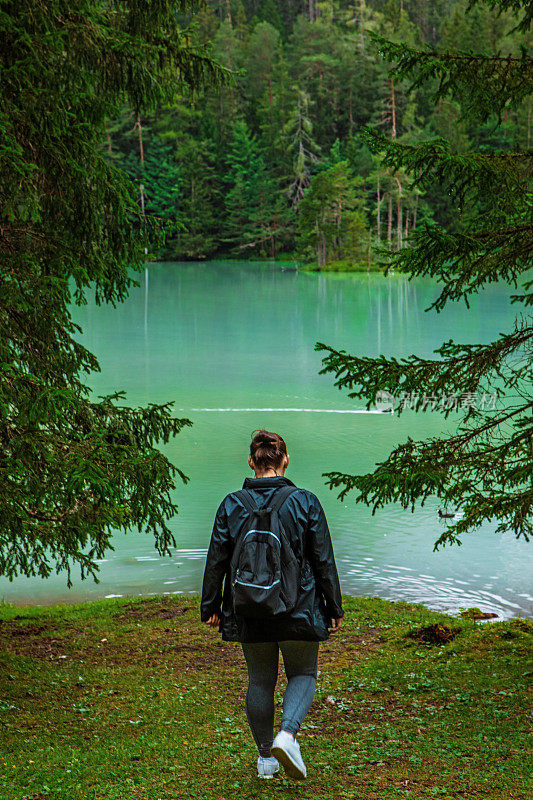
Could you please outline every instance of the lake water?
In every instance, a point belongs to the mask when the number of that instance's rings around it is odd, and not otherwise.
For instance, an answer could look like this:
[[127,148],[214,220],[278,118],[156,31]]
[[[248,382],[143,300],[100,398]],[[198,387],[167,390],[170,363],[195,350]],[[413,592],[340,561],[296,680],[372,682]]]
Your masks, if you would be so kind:
[[[0,598],[13,603],[71,602],[114,596],[199,592],[214,513],[224,495],[240,487],[249,470],[247,459],[251,431],[261,426],[283,434],[292,460],[286,477],[316,493],[323,503],[331,530],[343,593],[421,602],[434,609],[456,612],[462,607],[476,606],[504,617],[533,615],[532,546],[510,534],[496,535],[494,523],[463,537],[463,545],[432,550],[445,522],[438,519],[436,499],[412,513],[392,504],[372,517],[370,509],[354,502],[353,492],[341,503],[325,484],[322,473],[333,469],[355,473],[371,470],[400,441],[434,435],[445,428],[441,414],[408,412],[402,415],[350,413],[365,407],[334,387],[331,375],[319,375],[322,355],[314,350],[316,340],[358,354],[395,356],[428,355],[446,338],[461,342],[486,342],[510,327],[515,315],[506,286],[490,286],[472,301],[471,311],[454,304],[439,314],[424,311],[438,291],[431,281],[362,274],[325,275],[283,272],[277,263],[212,262],[151,264],[126,302],[117,309],[90,304],[72,309],[74,318],[83,328],[82,342],[98,356],[102,370],[86,379],[95,396],[125,389],[128,405],[174,401],[175,415],[188,417],[195,423],[162,449],[191,479],[187,486],[178,482],[174,498],[180,510],[170,523],[178,544],[171,557],[158,557],[151,536],[134,532],[114,536],[114,548],[100,565],[100,583],[81,581],[73,571],[74,586],[68,591],[64,573],[45,580],[34,578],[0,579]],[[453,428],[457,417],[446,424]]]

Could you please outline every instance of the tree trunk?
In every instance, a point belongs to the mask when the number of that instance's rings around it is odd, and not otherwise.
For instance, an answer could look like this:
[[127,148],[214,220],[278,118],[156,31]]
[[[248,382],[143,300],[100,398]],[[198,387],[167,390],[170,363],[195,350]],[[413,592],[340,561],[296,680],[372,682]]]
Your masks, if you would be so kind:
[[140,160],[142,167],[144,164],[144,149],[143,145],[142,126],[140,118],[138,114],[134,129],[137,128],[139,132],[139,146]]
[[396,123],[395,102],[395,98],[394,85],[393,78],[391,78],[391,123],[392,127],[391,132],[391,138],[394,139],[396,138]]
[[389,192],[388,201],[388,210],[387,233],[387,240],[389,249],[391,249],[392,235],[392,196]]
[[527,122],[527,149],[529,150],[530,146],[530,142],[531,122],[531,96],[529,96],[528,99]]
[[397,184],[398,189],[397,200],[397,250],[402,249],[402,187],[399,178],[395,175],[395,180]]
[[381,237],[381,206],[380,185],[380,181],[378,176],[377,183],[377,235],[379,241]]
[[323,232],[321,235],[321,253],[320,266],[323,267],[326,263],[326,244],[325,235]]
[[342,200],[340,196],[337,201],[337,249],[337,258],[341,257],[342,246],[341,239],[341,233],[342,211]]
[[[134,129],[137,128],[139,133],[139,149],[141,168],[145,167],[144,166],[144,151],[142,131],[142,126],[140,116],[138,114]],[[140,187],[140,192],[141,210],[143,221],[145,216],[145,199],[144,186],[141,182]],[[147,254],[147,249],[145,246],[145,254]]]
[[314,0],[308,0],[309,22],[314,22],[316,18],[315,15],[315,9]]
[[397,199],[397,250],[400,250],[402,247],[402,207],[401,196],[399,195]]

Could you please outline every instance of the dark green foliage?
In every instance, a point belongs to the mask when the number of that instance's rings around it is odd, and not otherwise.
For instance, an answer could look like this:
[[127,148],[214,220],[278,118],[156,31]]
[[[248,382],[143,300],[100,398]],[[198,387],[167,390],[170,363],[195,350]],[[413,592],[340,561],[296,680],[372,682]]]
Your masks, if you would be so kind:
[[250,135],[245,122],[238,122],[234,127],[232,140],[227,158],[227,188],[225,197],[227,241],[239,252],[246,248],[247,252],[267,253],[276,256],[276,245],[288,210],[275,190],[274,182],[258,149],[255,139]]
[[177,162],[173,145],[158,137],[145,135],[144,145],[146,149],[146,155],[141,163],[137,150],[132,150],[119,162],[120,166],[128,175],[143,191],[146,214],[166,223],[165,229],[168,236],[172,234],[179,216],[180,200],[182,193],[182,179],[183,165]]
[[[372,153],[359,134],[369,126],[387,139],[414,146],[428,138],[441,137],[449,142],[450,157],[469,153],[515,152],[530,146],[532,119],[531,97],[514,106],[501,106],[501,125],[495,129],[493,118],[469,123],[465,116],[471,96],[462,85],[480,72],[480,55],[490,55],[476,94],[490,113],[499,104],[498,77],[509,59],[508,82],[516,101],[526,90],[522,78],[529,38],[524,28],[506,36],[518,20],[510,4],[492,9],[488,3],[478,4],[470,15],[465,14],[466,0],[413,1],[408,4],[381,0],[328,0],[324,2],[212,0],[196,16],[190,40],[210,49],[216,59],[234,73],[228,86],[195,90],[193,100],[185,90],[172,102],[142,117],[146,161],[150,161],[150,152],[168,148],[168,163],[178,170],[179,194],[173,220],[174,231],[155,252],[155,258],[204,258],[208,256],[269,255],[278,250],[303,252],[307,244],[298,232],[299,205],[314,175],[323,169],[333,144],[338,141],[355,177],[364,179],[359,188],[364,207],[364,223],[371,228],[371,258],[375,263],[381,242],[391,251],[403,249],[409,234],[427,221],[455,231],[455,199],[438,180],[415,187],[405,167],[383,164],[380,153]],[[237,241],[234,211],[226,202],[228,157],[236,121],[244,121],[270,178],[265,197],[268,206],[275,209],[274,222],[257,220],[248,226],[251,235]],[[109,123],[111,158],[136,156],[134,117],[125,125]],[[170,172],[162,169],[152,175],[163,184],[146,196],[146,215],[156,215],[160,197],[166,195]],[[398,63],[390,76],[379,51],[387,48]],[[425,59],[420,74],[409,77],[408,67],[421,53]],[[256,214],[253,204],[247,210],[250,221]]]
[[[318,342],[315,348],[327,351],[322,372],[334,372],[337,387],[349,389],[349,397],[366,399],[368,408],[381,389],[407,401],[396,407],[399,414],[414,403],[417,410],[429,411],[442,396],[456,399],[443,410],[447,418],[458,407],[461,415],[456,434],[424,441],[406,440],[371,474],[355,476],[336,472],[328,473],[330,487],[340,487],[340,498],[355,487],[358,491],[357,501],[372,504],[374,511],[390,502],[400,502],[406,509],[435,495],[454,508],[460,505],[465,514],[445,530],[434,546],[460,541],[458,536],[490,520],[497,521],[497,533],[509,530],[528,539],[532,532],[533,474],[532,321],[522,311],[516,318],[514,329],[488,344],[458,344],[449,339],[436,351],[434,360],[413,356],[402,360],[353,356]],[[455,152],[444,138],[412,144],[393,141],[368,129],[363,136],[371,150],[381,153],[383,165],[393,171],[402,169],[411,174],[416,186],[423,190],[435,182],[452,197],[456,217],[453,230],[435,223],[425,223],[409,234],[409,247],[389,255],[389,266],[411,276],[430,276],[437,279],[442,290],[430,308],[440,311],[449,301],[467,300],[490,282],[503,281],[521,293],[510,294],[510,301],[530,305],[533,297],[528,272],[533,264],[533,229],[530,187],[533,155],[531,150]],[[441,77],[436,97],[442,97],[445,91],[461,93],[463,113],[470,125],[488,119],[496,131],[504,108],[508,114],[520,110],[525,94],[533,89],[533,60],[523,52],[519,59],[473,55],[464,63],[452,54],[421,54],[395,44],[381,42],[382,51],[399,62],[392,68],[393,74],[411,77],[416,88],[429,78]],[[484,408],[481,398],[496,394],[497,401]]]
[[348,162],[344,160],[334,162],[338,149],[332,148],[332,159],[334,163],[316,174],[312,179],[308,190],[299,205],[300,214],[298,224],[303,243],[310,243],[315,251],[319,270],[331,261],[351,257],[355,260],[362,258],[363,249],[367,242],[366,227],[360,200],[357,196],[356,182],[350,174]]
[[311,171],[319,160],[318,153],[320,149],[313,138],[313,126],[309,114],[309,97],[304,91],[298,91],[296,105],[282,129],[279,139],[292,159],[288,169],[290,182],[286,193],[293,209],[297,209],[310,184],[311,178]]
[[[504,11],[511,11],[515,15],[523,15],[522,19],[518,20],[517,29],[523,31],[529,31],[533,18],[533,7],[530,3],[526,3],[521,0],[485,0],[486,4],[500,13]],[[479,0],[469,0],[468,10],[472,9]]]
[[[134,409],[116,403],[123,395],[122,391],[94,401],[80,374],[100,369],[96,358],[74,339],[81,329],[70,318],[69,303],[84,303],[86,290],[94,291],[97,303],[123,301],[135,281],[130,272],[144,268],[144,247],[151,251],[163,240],[155,216],[141,217],[138,189],[104,154],[106,118],[116,117],[125,100],[132,106],[134,119],[173,99],[177,87],[195,86],[207,79],[221,82],[223,73],[201,47],[191,47],[187,32],[179,29],[175,20],[176,7],[186,10],[190,4],[151,0],[102,4],[87,0],[72,5],[64,0],[20,0],[1,4],[0,21],[3,42],[0,117],[2,144],[0,152],[1,255],[0,284],[0,573],[12,578],[19,574],[47,576],[53,569],[67,571],[69,584],[71,564],[78,563],[83,577],[97,572],[96,562],[110,547],[113,530],[137,528],[153,533],[158,551],[166,554],[174,540],[166,521],[177,509],[171,498],[175,476],[188,480],[156,447],[158,441],[166,442],[191,422],[171,416],[171,402]],[[157,211],[166,217],[173,202],[171,191],[158,199]],[[156,160],[147,162],[146,173],[154,174]]]
[[524,45],[518,55],[500,55],[490,56],[466,52],[437,52],[430,50],[417,50],[404,44],[388,41],[373,32],[372,37],[377,46],[379,54],[387,60],[396,62],[392,74],[402,79],[416,72],[411,88],[418,88],[431,79],[438,81],[432,97],[435,101],[449,94],[459,101],[465,113],[475,110],[476,117],[485,122],[493,113],[501,114],[506,105],[518,103],[530,94],[533,77],[533,65]]
[[428,140],[415,145],[401,144],[387,139],[371,129],[365,129],[362,133],[362,138],[366,140],[371,150],[381,152],[381,165],[389,167],[394,171],[407,168],[417,176],[417,185],[425,189],[436,183],[453,194],[454,201],[461,206],[465,203],[467,196],[475,193],[484,195],[496,185],[501,186],[502,193],[491,200],[495,202],[505,200],[506,208],[516,200],[520,207],[523,197],[525,180],[531,177],[532,163],[529,153],[496,152],[488,153],[458,153],[453,151],[449,141],[444,138]]

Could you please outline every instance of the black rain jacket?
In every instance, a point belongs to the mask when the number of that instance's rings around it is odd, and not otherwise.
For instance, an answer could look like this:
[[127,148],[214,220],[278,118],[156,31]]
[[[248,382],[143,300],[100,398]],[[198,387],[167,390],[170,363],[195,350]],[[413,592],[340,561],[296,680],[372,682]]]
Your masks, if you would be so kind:
[[[304,563],[298,602],[290,614],[271,620],[256,620],[237,617],[233,612],[230,573],[230,563],[237,536],[249,513],[235,494],[229,493],[221,503],[216,514],[204,572],[201,606],[201,620],[205,622],[216,612],[221,616],[219,631],[225,641],[256,642],[295,640],[323,641],[329,638],[328,626],[331,618],[343,618],[341,591],[330,534],[324,511],[316,495],[307,490],[299,488],[286,499],[279,512],[279,516],[297,558]],[[279,486],[294,485],[289,479],[281,476],[261,478],[246,478],[242,487],[250,491],[258,507],[267,506]]]

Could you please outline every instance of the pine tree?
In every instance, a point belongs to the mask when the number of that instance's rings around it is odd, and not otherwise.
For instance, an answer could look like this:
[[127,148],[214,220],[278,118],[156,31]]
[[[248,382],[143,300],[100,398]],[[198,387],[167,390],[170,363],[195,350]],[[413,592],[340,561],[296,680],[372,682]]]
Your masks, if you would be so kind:
[[179,215],[180,229],[176,235],[167,240],[165,256],[170,259],[202,259],[210,256],[219,246],[221,234],[221,223],[217,206],[220,205],[220,183],[215,173],[215,155],[213,142],[207,138],[196,139],[192,136],[182,138],[176,145],[175,156],[179,162],[182,175],[182,180],[179,204]]
[[[531,363],[533,324],[522,309],[517,315],[514,328],[488,344],[460,344],[448,339],[435,353],[435,359],[413,355],[406,359],[361,357],[317,342],[316,349],[327,352],[322,371],[335,373],[337,387],[349,389],[349,397],[366,399],[368,408],[382,389],[400,399],[399,414],[409,407],[427,411],[443,400],[446,418],[458,406],[461,418],[456,434],[420,441],[407,437],[372,474],[358,475],[328,472],[329,487],[340,487],[339,498],[354,488],[358,490],[357,500],[373,506],[374,512],[389,502],[399,502],[405,509],[436,495],[448,506],[461,506],[465,515],[446,528],[435,544],[435,550],[443,543],[460,543],[460,534],[478,527],[486,520],[497,520],[497,532],[512,531],[528,540],[532,529],[533,411]],[[439,313],[448,302],[466,301],[490,283],[503,280],[510,286],[510,302],[528,306],[533,302],[527,271],[532,265],[533,231],[530,187],[533,155],[531,150],[456,152],[443,137],[412,145],[400,143],[369,129],[365,138],[372,151],[382,153],[385,167],[409,172],[422,191],[435,182],[454,197],[457,222],[453,231],[436,223],[419,226],[409,235],[409,247],[390,255],[389,266],[409,276],[431,276],[439,282],[441,292],[430,307]],[[505,115],[519,111],[533,88],[533,61],[524,47],[514,52],[515,40],[510,38],[510,51],[493,53],[437,51],[398,44],[373,36],[386,60],[393,61],[392,76],[399,79],[410,77],[415,90],[430,80],[436,104],[449,95],[461,105],[464,119],[498,128],[505,123]],[[532,22],[531,5],[517,0],[491,0],[490,5],[501,10],[522,8],[524,15],[515,30],[526,32]]]
[[207,80],[220,81],[225,74],[201,49],[191,47],[188,33],[178,28],[174,11],[192,6],[189,2],[110,0],[106,3],[86,0],[73,4],[64,0],[10,0],[3,2],[0,20],[3,41],[0,122],[2,137],[0,180],[1,227],[0,310],[0,575],[47,575],[65,570],[69,586],[72,565],[78,564],[83,578],[98,573],[97,562],[110,547],[113,530],[137,528],[153,534],[159,554],[169,553],[175,542],[166,520],[178,510],[171,497],[177,474],[184,482],[188,478],[155,447],[158,442],[166,442],[191,421],[171,416],[172,402],[133,408],[120,403],[125,393],[120,391],[93,401],[81,374],[99,370],[97,358],[75,339],[82,329],[72,321],[69,305],[86,303],[86,292],[93,291],[97,304],[123,302],[135,281],[130,272],[144,269],[144,247],[152,251],[162,240],[155,217],[143,219],[139,206],[139,188],[107,158],[106,119],[118,117],[123,101],[128,100],[135,120],[172,99],[178,86],[197,86]]
[[313,176],[309,187],[299,205],[298,227],[301,238],[301,247],[309,242],[315,250],[318,269],[322,269],[334,260],[348,259],[352,260],[360,258],[363,244],[366,240],[365,222],[361,211],[354,180],[350,173],[348,161],[338,159],[338,147],[334,144],[330,158],[333,163]]
[[[143,125],[143,142],[142,159],[135,147],[116,162],[139,187],[142,194],[142,210],[146,217],[154,217],[164,224],[165,239],[181,227],[180,210],[179,212],[183,167],[176,161],[172,143],[166,138],[160,137],[147,125]],[[164,254],[166,247],[165,241],[157,252],[158,256]],[[133,136],[137,131],[133,130]]]
[[260,22],[255,26],[248,43],[246,63],[246,88],[248,96],[252,101],[252,108],[260,105],[260,99],[266,98],[266,103],[270,119],[272,123],[274,110],[273,91],[273,81],[277,62],[280,54],[279,41],[279,33],[269,22]]
[[320,146],[329,148],[339,134],[338,125],[341,109],[341,94],[342,86],[339,80],[342,54],[342,48],[334,26],[324,21],[312,23],[306,21],[300,16],[294,30],[291,46],[293,58],[297,66],[299,86],[314,99],[314,129],[322,132],[322,140],[317,140]]
[[281,131],[279,139],[285,146],[286,152],[292,156],[292,166],[287,194],[293,208],[297,209],[302,198],[311,181],[311,169],[318,160],[318,154],[319,148],[312,136],[312,124],[309,114],[309,97],[304,91],[294,87],[296,94],[296,103],[293,112]]
[[255,137],[251,136],[245,122],[241,121],[234,125],[233,136],[227,158],[228,168],[227,179],[228,189],[225,200],[227,214],[226,225],[228,243],[232,244],[235,251],[240,253],[244,250],[275,256],[277,251],[277,241],[283,231],[287,210],[274,181],[270,176],[263,157],[259,150]]

